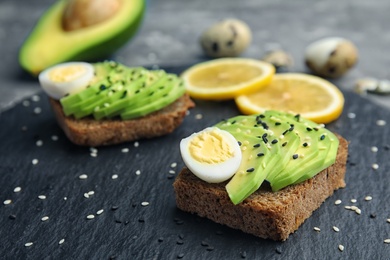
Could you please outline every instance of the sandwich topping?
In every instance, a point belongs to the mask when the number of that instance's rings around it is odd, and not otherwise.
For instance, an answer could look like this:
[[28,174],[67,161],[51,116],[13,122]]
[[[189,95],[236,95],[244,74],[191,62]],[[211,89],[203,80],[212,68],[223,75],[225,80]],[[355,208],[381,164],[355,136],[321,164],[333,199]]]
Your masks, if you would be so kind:
[[[324,169],[335,163],[339,142],[338,137],[321,125],[313,122],[300,116],[284,112],[268,110],[259,115],[237,116],[224,121],[182,140],[180,147],[184,163],[195,175],[207,182],[221,182],[230,179],[226,186],[227,193],[234,204],[238,204],[257,190],[264,181],[268,181],[274,193],[287,186],[299,183],[311,178]],[[241,152],[238,167],[218,167],[231,152],[230,147],[221,145],[221,138],[216,138],[211,134],[219,132],[223,133],[228,132],[234,139],[233,143],[238,145]],[[214,177],[226,174],[225,178]],[[211,166],[212,171],[203,165]],[[227,150],[222,153],[221,149]]]

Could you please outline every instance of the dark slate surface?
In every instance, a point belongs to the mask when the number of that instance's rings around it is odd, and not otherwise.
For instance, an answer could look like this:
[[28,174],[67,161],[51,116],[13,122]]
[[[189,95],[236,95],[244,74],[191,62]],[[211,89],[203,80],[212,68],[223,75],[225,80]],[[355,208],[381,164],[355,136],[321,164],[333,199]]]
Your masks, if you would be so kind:
[[[257,238],[176,209],[172,184],[176,175],[169,174],[170,170],[179,171],[183,165],[178,148],[180,139],[217,122],[221,119],[236,115],[238,112],[233,102],[197,102],[197,106],[173,134],[150,140],[141,140],[138,147],[131,143],[102,148],[98,148],[97,158],[91,157],[89,147],[78,147],[70,143],[56,124],[45,95],[39,92],[40,101],[34,101],[29,96],[29,107],[22,103],[0,114],[0,187],[0,253],[3,259],[108,259],[115,257],[119,259],[218,259],[307,259],[390,259],[390,244],[385,244],[384,239],[390,238],[390,223],[385,222],[390,216],[389,171],[390,167],[389,156],[390,135],[388,126],[377,126],[376,120],[386,120],[390,125],[390,115],[387,111],[352,93],[346,92],[346,108],[340,119],[328,126],[350,141],[350,156],[346,178],[347,188],[338,191],[330,198],[285,242],[276,242]],[[361,209],[361,216],[343,207],[347,205],[355,205]],[[95,194],[86,199],[83,194],[93,190]],[[372,163],[378,163],[379,169],[374,171],[371,167]],[[88,174],[87,180],[79,180],[80,174]],[[344,253],[338,250],[339,243],[345,246]],[[33,113],[36,107],[43,109],[40,114]],[[2,203],[9,198],[13,202],[7,206]],[[18,193],[14,193],[14,188],[19,186],[23,189]],[[343,204],[337,206],[333,203],[340,198]],[[372,145],[380,150],[374,154],[371,150]],[[356,113],[356,118],[349,118],[347,113]],[[94,213],[95,219],[89,220],[85,217]],[[178,68],[168,70],[179,73],[183,68]],[[39,164],[32,165],[32,159],[39,159]],[[364,201],[367,195],[374,197],[371,201]],[[43,216],[49,216],[49,221],[40,221]],[[35,145],[38,140],[44,141],[42,146]],[[122,153],[122,148],[129,148],[129,153]],[[101,215],[95,215],[99,209],[105,210]],[[337,226],[341,231],[334,232],[332,226]],[[38,195],[46,195],[46,200],[39,199]],[[33,246],[25,247],[26,242],[33,242]],[[53,135],[58,136],[58,142],[51,139]],[[321,232],[314,231],[313,227],[319,227]],[[204,115],[202,119],[196,119],[198,114]],[[142,206],[142,202],[149,202],[149,206]],[[118,175],[118,179],[111,179],[114,174]],[[172,169],[171,164],[176,162],[177,166]],[[64,244],[59,244],[60,239],[65,239]],[[141,175],[136,175],[137,170],[141,171]],[[350,199],[357,199],[355,204]]]

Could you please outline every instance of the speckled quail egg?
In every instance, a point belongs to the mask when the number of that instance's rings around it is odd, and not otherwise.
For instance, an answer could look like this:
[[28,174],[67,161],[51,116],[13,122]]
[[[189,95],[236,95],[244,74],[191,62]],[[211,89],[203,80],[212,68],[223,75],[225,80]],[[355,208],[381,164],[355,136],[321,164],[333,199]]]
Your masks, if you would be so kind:
[[227,19],[213,25],[204,31],[201,36],[200,40],[201,46],[205,53],[209,56],[214,58],[225,57],[234,57],[240,55],[249,45],[251,41],[252,37],[251,31],[248,25],[244,22],[240,20],[236,19]]
[[282,50],[273,50],[268,52],[260,59],[266,62],[270,63],[274,66],[277,71],[286,71],[291,67],[293,66],[293,60],[292,56],[288,53]]
[[191,171],[194,175],[203,180],[210,183],[217,183],[225,181],[232,177],[239,168],[242,158],[242,154],[238,142],[233,135],[226,131],[215,127],[210,127],[193,134],[188,137],[181,140],[180,145],[181,156],[185,164]]
[[305,55],[305,60],[307,65],[315,74],[326,77],[334,78],[342,76],[344,74],[355,65],[358,59],[358,51],[355,45],[350,41],[346,39],[342,38],[334,37],[326,38],[317,41],[312,43],[306,48]]
[[39,75],[39,81],[41,86],[48,96],[58,100],[68,94],[76,93],[86,88],[94,76],[94,69],[93,65],[85,62],[68,62],[66,63],[59,64],[42,71]]

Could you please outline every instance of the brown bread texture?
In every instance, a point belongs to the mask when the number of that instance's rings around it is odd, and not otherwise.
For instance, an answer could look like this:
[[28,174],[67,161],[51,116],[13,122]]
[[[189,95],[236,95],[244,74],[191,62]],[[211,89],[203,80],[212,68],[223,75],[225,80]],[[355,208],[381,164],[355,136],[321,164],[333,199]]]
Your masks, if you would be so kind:
[[215,222],[249,233],[262,238],[276,240],[286,240],[290,234],[297,230],[300,225],[330,196],[338,189],[346,186],[344,179],[346,168],[346,164],[348,152],[348,142],[340,136],[338,136],[340,141],[338,152],[335,164],[322,171],[312,178],[298,184],[289,186],[276,192],[272,192],[269,187],[263,186],[240,204],[234,205],[230,200],[225,188],[227,182],[215,184],[211,184],[203,181],[190,172],[188,168],[183,168],[173,184],[176,196],[176,203],[178,208],[184,211],[197,214],[199,216],[208,218]]
[[61,104],[56,100],[49,98],[49,100],[58,123],[65,133],[69,140],[78,145],[83,146],[93,146],[91,147],[110,145],[126,142],[156,137],[168,134],[174,131],[182,122],[186,114],[187,110],[195,106],[194,102],[190,98],[186,93],[173,103],[166,107],[160,110],[140,118],[130,120],[110,119],[96,120],[91,117],[79,119],[76,119],[72,116],[66,116],[63,112]]

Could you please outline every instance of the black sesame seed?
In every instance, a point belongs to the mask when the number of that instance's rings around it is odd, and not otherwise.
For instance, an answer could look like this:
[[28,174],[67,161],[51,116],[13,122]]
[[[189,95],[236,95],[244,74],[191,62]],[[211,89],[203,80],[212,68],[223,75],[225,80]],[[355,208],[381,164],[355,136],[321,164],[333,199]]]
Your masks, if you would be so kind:
[[390,145],[385,145],[384,148],[384,150],[388,151],[389,149],[390,151]]
[[282,252],[281,248],[277,247],[275,250],[277,254],[281,254]]
[[268,125],[264,122],[261,124],[265,130],[268,130],[269,129]]
[[292,157],[294,160],[298,158],[298,154],[294,154]]
[[141,223],[144,223],[145,222],[144,218],[141,217],[137,220]]
[[178,239],[176,243],[179,245],[183,245],[184,243],[184,241],[180,239],[179,240]]
[[234,41],[230,40],[231,41],[226,42],[226,46],[231,47],[234,45]]
[[265,115],[261,114],[258,116],[261,118],[265,118]]
[[120,220],[115,220],[116,223],[121,224],[123,222]]
[[184,221],[180,220],[178,221],[176,221],[177,226],[178,225],[180,225],[184,224]]
[[213,42],[211,48],[212,46],[212,51],[214,52],[218,52],[219,50],[219,46],[217,42]]
[[209,245],[206,241],[202,241],[201,244],[203,246],[208,246]]
[[243,144],[239,141],[238,140],[238,145],[241,146]]
[[282,147],[285,147],[288,143],[289,142],[284,142],[282,145]]
[[264,153],[259,153],[258,152],[257,157],[261,157],[264,156]]
[[300,120],[300,114],[297,114],[294,116],[299,123]]
[[260,143],[253,145],[254,148],[256,148],[260,147]]
[[129,221],[127,219],[124,223],[124,225],[128,225],[129,223]]
[[167,179],[173,179],[174,177],[174,175],[169,175],[168,174]]
[[135,91],[135,94],[137,94],[141,91],[139,89]]
[[163,242],[164,240],[163,236],[162,238],[161,236],[159,239],[158,237],[158,242]]
[[274,140],[273,139],[271,143],[274,144],[278,143],[278,141],[279,140],[275,139]]
[[247,172],[252,172],[256,169],[252,168],[250,168],[245,171]]
[[376,218],[376,214],[372,213],[370,214],[370,218]]
[[12,214],[10,216],[9,214],[9,219],[14,220],[16,219],[16,215]]
[[290,125],[292,126],[288,129],[289,132],[290,130],[290,132],[294,130],[294,125]]
[[282,135],[286,135],[289,131],[290,130],[287,130],[283,132]]
[[304,144],[303,142],[303,147],[307,147],[308,145],[309,144],[305,142]]
[[282,124],[279,122],[275,122],[275,126],[278,126]]
[[231,124],[235,124],[236,122],[236,120],[235,120],[231,122]]
[[213,251],[214,249],[214,247],[212,246],[208,246],[206,250],[209,251]]
[[177,255],[178,260],[179,259],[183,258],[185,254],[183,253],[181,253]]
[[312,128],[307,127],[306,130],[310,132],[311,130],[312,132]]
[[324,140],[325,139],[325,135],[321,135],[320,140]]

